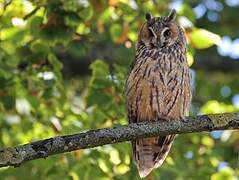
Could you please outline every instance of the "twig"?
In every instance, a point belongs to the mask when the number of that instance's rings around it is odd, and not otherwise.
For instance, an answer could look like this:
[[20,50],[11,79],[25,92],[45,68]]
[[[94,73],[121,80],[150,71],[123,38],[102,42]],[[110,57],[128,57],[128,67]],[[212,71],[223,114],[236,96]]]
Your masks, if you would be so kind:
[[30,12],[23,17],[23,20],[26,20],[37,12],[37,10],[41,8],[43,6],[38,6],[35,8]]

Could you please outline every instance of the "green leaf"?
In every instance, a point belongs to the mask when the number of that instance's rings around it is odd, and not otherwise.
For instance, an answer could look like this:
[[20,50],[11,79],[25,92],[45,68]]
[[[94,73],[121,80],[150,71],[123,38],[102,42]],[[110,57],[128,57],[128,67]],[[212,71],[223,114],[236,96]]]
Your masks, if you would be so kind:
[[84,23],[79,23],[76,29],[76,32],[80,34],[86,34],[90,32],[90,29],[87,27],[86,26]]
[[27,99],[32,107],[32,108],[37,110],[38,106],[39,108],[40,103],[38,99],[36,98],[38,97],[32,96],[28,96]]
[[6,87],[10,85],[11,80],[6,78],[0,77],[0,89],[2,90]]
[[76,26],[81,22],[81,18],[75,13],[69,13],[65,16],[64,17],[64,21],[66,25],[74,27],[78,27]]
[[0,48],[1,48],[6,52],[11,55],[14,55],[12,54],[16,53],[16,46],[14,44],[7,41],[2,41],[0,44]]
[[57,58],[54,54],[50,53],[48,56],[48,59],[51,65],[52,63],[53,66],[55,71],[58,71],[62,69],[63,65],[62,64]]
[[69,1],[64,1],[63,5],[63,9],[69,12],[69,11],[76,12],[77,11],[77,7],[78,7],[77,1],[73,0],[67,0]]
[[136,42],[136,41],[138,37],[138,35],[136,31],[131,31],[128,33],[128,37],[131,41]]
[[211,180],[234,180],[238,179],[232,174],[234,174],[233,169],[230,168],[230,167],[226,167],[220,170],[220,171],[216,173],[211,176]]
[[110,28],[110,33],[113,40],[114,41],[115,41],[119,38],[122,33],[123,29],[122,30],[122,25],[120,24],[113,24]]
[[93,90],[89,91],[89,93],[86,100],[87,100],[87,105],[89,106],[93,105],[97,105],[102,108],[104,108],[108,107],[107,104],[108,106],[108,101],[109,103],[112,99],[113,98],[109,95],[102,93],[102,91],[97,91],[99,90],[91,89]]
[[43,53],[47,54],[49,52],[49,48],[46,44],[39,40],[32,42],[30,48],[32,51],[33,52],[38,53],[36,52]]
[[191,34],[191,42],[194,47],[198,49],[203,49],[208,48],[215,44],[217,45],[220,44],[221,40],[221,38],[220,36],[216,34],[211,32],[204,29],[194,29],[192,33]]
[[189,66],[189,67],[193,64],[194,60],[193,56],[191,52],[187,52],[186,57],[187,55],[187,62]]
[[92,68],[92,73],[93,77],[99,78],[97,77],[102,77],[106,78],[107,75],[109,75],[109,68],[107,64],[101,60],[96,60],[95,62],[90,65],[91,70]]
[[43,18],[38,16],[36,16],[32,18],[30,22],[30,30],[32,35],[34,36],[38,36],[39,34],[40,27],[43,21]]
[[6,109],[9,110],[13,109],[15,106],[15,97],[11,96],[7,96],[9,95],[5,96],[1,96],[0,98],[0,102],[1,100],[3,104]]
[[53,92],[52,88],[49,88],[45,89],[45,90],[42,96],[42,97],[47,100],[50,99],[51,99],[52,95],[53,96],[52,92]]
[[1,32],[1,40],[5,40],[13,38],[19,30],[18,28],[14,27],[9,27],[11,28],[2,29]]
[[94,13],[93,9],[91,5],[88,6],[83,8],[79,13],[80,17],[83,19],[85,20],[83,21],[87,21],[91,19]]
[[213,139],[208,136],[204,136],[202,139],[202,144],[209,147],[213,147],[214,146],[214,142]]
[[208,101],[202,106],[200,110],[201,112],[206,114],[215,113],[219,113],[232,112],[236,112],[237,110],[233,105],[229,104],[221,103],[215,100],[211,100],[209,101]]
[[115,13],[115,9],[113,7],[109,7],[105,9],[101,14],[99,18],[100,21],[105,23],[109,23],[111,19],[112,16],[117,16]]
[[92,69],[92,77],[90,83],[90,87],[87,98],[88,105],[98,104],[100,106],[110,102],[112,99],[112,98],[108,92],[112,91],[112,82],[109,77],[109,68],[107,64],[101,60],[96,60],[95,62],[91,64],[90,68]]

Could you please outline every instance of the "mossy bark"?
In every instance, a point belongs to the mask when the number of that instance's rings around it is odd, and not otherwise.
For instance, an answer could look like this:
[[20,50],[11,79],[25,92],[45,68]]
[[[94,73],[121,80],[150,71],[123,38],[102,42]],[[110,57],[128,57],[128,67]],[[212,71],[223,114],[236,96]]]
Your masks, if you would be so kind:
[[32,160],[41,158],[45,158],[52,155],[82,149],[95,147],[104,145],[133,140],[139,138],[143,138],[161,135],[189,133],[207,131],[233,129],[239,129],[239,113],[226,113],[222,114],[214,114],[204,115],[192,117],[187,117],[183,120],[179,121],[171,120],[158,122],[148,123],[142,123],[132,124],[110,128],[91,130],[87,132],[78,134],[55,137],[34,142],[10,148],[0,150],[0,167],[9,166],[18,166],[24,162]]

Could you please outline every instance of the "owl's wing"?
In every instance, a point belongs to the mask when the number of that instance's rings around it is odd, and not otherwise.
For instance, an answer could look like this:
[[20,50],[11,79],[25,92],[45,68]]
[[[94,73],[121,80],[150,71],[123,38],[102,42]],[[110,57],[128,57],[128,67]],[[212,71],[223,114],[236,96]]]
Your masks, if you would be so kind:
[[[160,166],[166,158],[171,146],[174,139],[175,135],[167,135],[169,136],[164,136],[148,138],[141,139],[132,141],[133,156],[139,172],[140,177],[144,177],[148,175],[152,170]],[[152,87],[148,86],[146,81],[139,76],[141,73],[135,74],[136,70],[134,68],[129,75],[126,84],[126,92],[125,90],[127,101],[127,105],[128,117],[129,123],[135,123],[145,121],[155,121],[155,117],[153,107],[148,105],[149,100],[152,93]],[[157,99],[153,99],[154,104],[156,100]]]

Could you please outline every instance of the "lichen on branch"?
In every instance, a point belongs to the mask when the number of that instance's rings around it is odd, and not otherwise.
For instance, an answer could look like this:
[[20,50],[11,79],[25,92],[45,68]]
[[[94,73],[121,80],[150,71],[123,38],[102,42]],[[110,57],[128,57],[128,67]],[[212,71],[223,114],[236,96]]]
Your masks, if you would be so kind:
[[4,149],[0,149],[0,167],[11,166],[18,166],[24,162],[36,159],[43,158],[56,154],[94,147],[121,142],[128,141],[136,139],[141,138],[151,137],[160,135],[163,136],[170,134],[180,134],[197,132],[219,130],[239,129],[239,113],[225,113],[221,114],[213,114],[203,115],[192,117],[194,116],[187,117],[181,121],[177,121],[173,120],[156,122],[147,122],[137,123],[109,128],[90,130],[86,132],[77,134],[62,136],[54,137],[47,139],[41,140],[34,142]]

